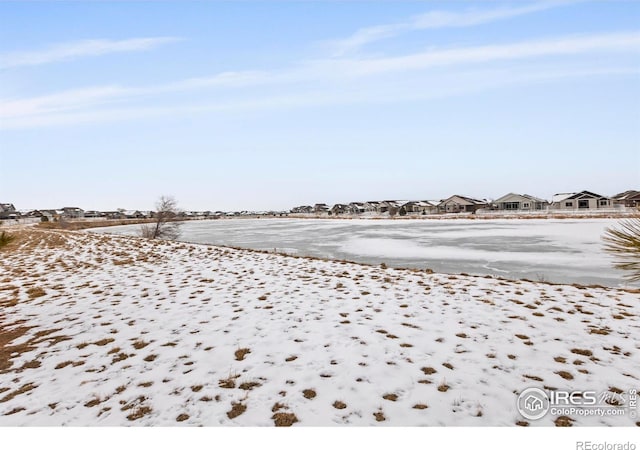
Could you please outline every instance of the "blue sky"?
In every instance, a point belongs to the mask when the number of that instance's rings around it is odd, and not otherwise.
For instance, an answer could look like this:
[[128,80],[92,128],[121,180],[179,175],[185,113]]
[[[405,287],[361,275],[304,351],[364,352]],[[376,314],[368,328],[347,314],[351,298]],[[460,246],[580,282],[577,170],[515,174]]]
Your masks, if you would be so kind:
[[640,2],[630,1],[487,1],[463,2],[265,1],[255,2],[0,2],[0,202],[13,202],[19,209],[79,206],[88,209],[150,209],[161,194],[173,195],[183,208],[196,210],[287,209],[296,205],[386,199],[442,199],[455,193],[491,199],[513,191],[548,198],[555,193],[587,189],[606,195],[640,187]]

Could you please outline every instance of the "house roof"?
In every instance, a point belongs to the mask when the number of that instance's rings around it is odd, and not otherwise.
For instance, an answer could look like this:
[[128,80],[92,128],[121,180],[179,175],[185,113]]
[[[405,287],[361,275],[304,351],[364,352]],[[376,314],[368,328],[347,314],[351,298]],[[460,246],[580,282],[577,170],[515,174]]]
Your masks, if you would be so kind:
[[557,193],[559,194],[554,194],[552,197],[552,202],[555,203],[561,202],[575,195],[575,193]]
[[633,190],[630,190],[617,194],[612,197],[612,199],[619,200],[627,200],[633,198],[640,197],[640,191]]
[[535,203],[547,203],[547,201],[527,194],[510,193],[505,195],[494,201],[494,203],[500,203],[506,201],[505,198],[506,199],[512,196],[519,197],[523,199],[528,200]]
[[456,194],[440,202],[442,204],[446,203],[455,199],[456,197],[470,204],[475,205],[481,205],[486,204],[486,201],[480,200],[465,196],[459,195]]

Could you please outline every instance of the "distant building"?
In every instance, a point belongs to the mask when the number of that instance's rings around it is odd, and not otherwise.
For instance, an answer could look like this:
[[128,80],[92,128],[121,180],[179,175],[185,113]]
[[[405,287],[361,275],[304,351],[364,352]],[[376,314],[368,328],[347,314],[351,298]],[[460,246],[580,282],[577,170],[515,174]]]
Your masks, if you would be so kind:
[[607,197],[587,191],[583,191],[578,193],[567,193],[555,194],[552,199],[551,208],[558,210],[590,210],[606,208],[611,208],[612,204],[611,199]]
[[477,210],[486,208],[489,206],[486,201],[460,195],[454,195],[442,201],[438,204],[438,211],[446,213],[455,213],[466,212],[475,213]]
[[313,207],[309,205],[305,205],[301,206],[298,206],[291,209],[291,213],[298,214],[310,214],[314,212],[314,207]]
[[636,207],[640,207],[640,191],[633,190],[629,190],[616,195],[611,198],[613,205],[620,205],[632,208]]
[[337,215],[344,214],[349,212],[349,206],[345,204],[335,204],[330,210],[333,215]]
[[323,203],[318,203],[314,205],[314,212],[317,213],[324,213],[329,212],[330,209],[327,204]]
[[360,202],[352,202],[348,204],[348,209],[351,214],[361,214],[365,212],[366,211],[365,204],[366,203]]
[[494,201],[493,204],[497,210],[504,211],[538,211],[547,209],[549,205],[548,201],[526,194],[521,194],[509,193]]
[[65,218],[69,219],[80,218],[84,218],[84,210],[78,207],[63,207],[62,210],[63,214],[61,215]]
[[438,212],[437,201],[421,200],[423,201],[410,201],[402,205],[407,214],[430,214]]
[[10,203],[0,203],[0,219],[17,219],[20,215],[20,214],[16,209],[14,205]]

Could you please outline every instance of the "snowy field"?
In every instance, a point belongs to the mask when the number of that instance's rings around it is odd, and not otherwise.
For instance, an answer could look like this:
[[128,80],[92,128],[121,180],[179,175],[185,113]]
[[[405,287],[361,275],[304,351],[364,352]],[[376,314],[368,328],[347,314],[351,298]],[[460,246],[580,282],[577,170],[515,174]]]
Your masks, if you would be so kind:
[[73,232],[23,230],[17,242],[0,253],[0,425],[239,425],[492,426],[614,425],[629,426],[640,423],[628,413],[621,416],[548,416],[536,421],[525,420],[516,410],[516,396],[525,388],[594,390],[607,396],[609,408],[619,408],[623,401],[618,395],[640,387],[640,297],[637,292],[606,288],[588,288],[458,275],[429,274],[422,270],[384,268],[174,242],[153,242],[130,237]]
[[[488,274],[514,279],[542,280],[562,283],[597,284],[608,286],[624,286],[620,272],[613,270],[610,257],[603,252],[601,237],[606,227],[616,225],[616,219],[461,220],[345,220],[247,219],[185,222],[181,239],[186,241],[247,248],[283,251],[287,253],[378,264],[383,262],[392,267],[429,268],[440,273]],[[99,232],[137,234],[139,226],[105,228]]]

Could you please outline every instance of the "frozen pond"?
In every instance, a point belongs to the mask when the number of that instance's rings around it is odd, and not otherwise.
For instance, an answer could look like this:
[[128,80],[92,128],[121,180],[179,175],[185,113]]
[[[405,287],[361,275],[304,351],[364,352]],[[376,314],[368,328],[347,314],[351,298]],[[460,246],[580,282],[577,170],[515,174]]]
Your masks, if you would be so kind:
[[[199,243],[215,244],[286,252],[291,254],[315,256],[376,264],[385,263],[391,267],[429,268],[437,272],[453,273],[488,274],[509,278],[524,278],[557,282],[622,286],[621,272],[613,269],[610,257],[603,252],[601,237],[606,227],[617,224],[616,219],[510,220],[340,220],[299,219],[223,219],[219,220],[184,222],[181,240]],[[139,225],[96,229],[92,231],[124,234],[138,234]]]

